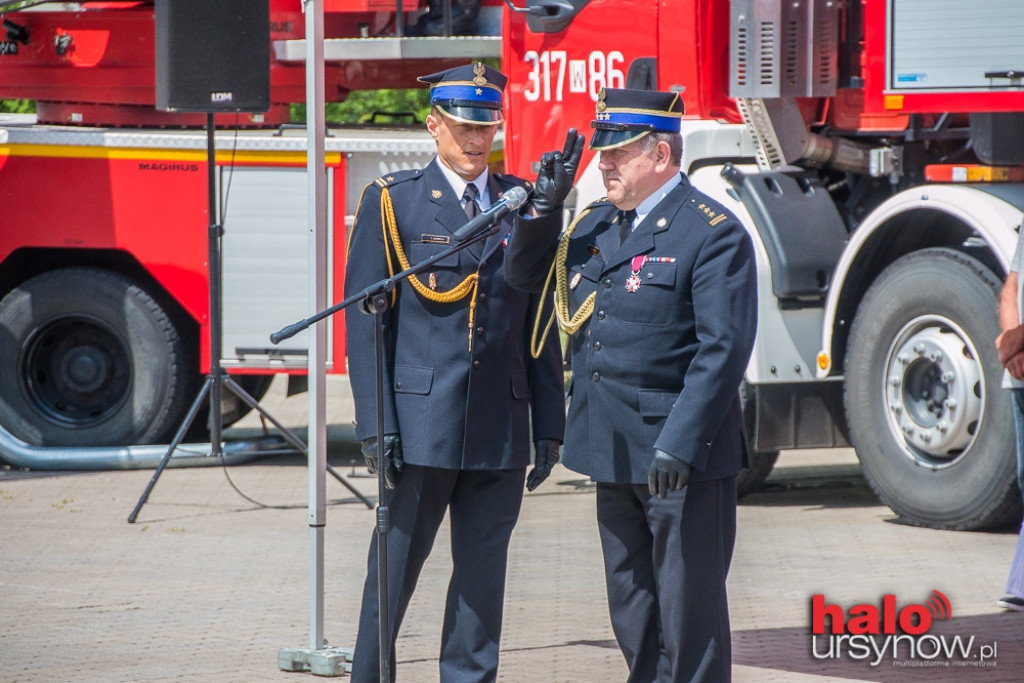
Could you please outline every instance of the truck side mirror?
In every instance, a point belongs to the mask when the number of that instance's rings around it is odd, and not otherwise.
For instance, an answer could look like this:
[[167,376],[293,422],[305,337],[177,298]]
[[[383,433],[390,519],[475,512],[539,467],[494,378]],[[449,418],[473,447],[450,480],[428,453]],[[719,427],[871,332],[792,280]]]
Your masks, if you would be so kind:
[[527,28],[536,33],[555,33],[564,29],[581,9],[590,0],[527,0],[527,6],[523,9],[515,7],[510,0],[505,1],[513,11],[527,13]]

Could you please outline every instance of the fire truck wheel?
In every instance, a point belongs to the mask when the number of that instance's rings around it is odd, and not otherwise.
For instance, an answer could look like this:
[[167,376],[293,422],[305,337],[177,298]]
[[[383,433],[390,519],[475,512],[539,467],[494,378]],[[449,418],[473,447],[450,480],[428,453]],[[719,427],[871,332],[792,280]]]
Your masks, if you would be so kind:
[[[225,428],[233,425],[251,412],[252,408],[228,388],[222,388],[221,410],[221,425]],[[265,396],[269,389],[273,379],[273,375],[232,375],[233,379],[252,397],[258,402]],[[208,441],[210,437],[209,420],[209,402],[206,398],[200,407],[197,417],[190,426],[184,437],[185,442],[201,442]],[[205,376],[200,374],[197,378],[197,386],[203,382]]]
[[759,452],[751,450],[749,454],[749,466],[738,473],[737,480],[737,497],[741,498],[758,490],[771,473],[779,455],[779,451]]
[[970,530],[1002,526],[1020,515],[1020,494],[1017,488],[1013,422],[1009,392],[1000,388],[1002,372],[993,342],[999,331],[997,310],[1001,282],[987,267],[973,257],[951,249],[937,248],[912,253],[894,262],[875,281],[860,304],[852,325],[845,367],[845,402],[852,439],[868,482],[881,501],[909,523],[935,528]]
[[132,279],[115,272],[92,268],[63,268],[40,274],[19,285],[0,301],[0,424],[28,444],[42,446],[109,446],[154,443],[166,439],[186,412],[191,398],[193,369],[177,328],[162,307]]
[[737,480],[737,496],[741,498],[759,489],[772,471],[779,455],[779,451],[768,451],[760,452],[755,450],[754,439],[756,420],[756,403],[753,391],[745,380],[741,383],[740,395],[746,432],[749,446],[749,466],[738,473]]
[[[226,390],[222,402],[222,422],[225,427],[232,425],[247,415],[252,409],[247,403],[242,400],[230,390]],[[234,379],[241,387],[247,393],[258,402],[266,395],[273,379],[273,375],[235,375]]]

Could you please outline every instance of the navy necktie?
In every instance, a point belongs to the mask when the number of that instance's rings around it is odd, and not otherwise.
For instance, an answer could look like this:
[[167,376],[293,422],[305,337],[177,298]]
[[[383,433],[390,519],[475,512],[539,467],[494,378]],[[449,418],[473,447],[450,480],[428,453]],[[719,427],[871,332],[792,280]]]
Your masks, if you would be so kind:
[[464,192],[463,198],[465,201],[464,209],[468,218],[472,219],[480,214],[480,209],[477,202],[478,190],[477,186],[473,183],[468,183]]
[[637,214],[635,208],[627,211],[620,211],[618,216],[619,222],[619,242],[621,246],[632,230],[632,226]]

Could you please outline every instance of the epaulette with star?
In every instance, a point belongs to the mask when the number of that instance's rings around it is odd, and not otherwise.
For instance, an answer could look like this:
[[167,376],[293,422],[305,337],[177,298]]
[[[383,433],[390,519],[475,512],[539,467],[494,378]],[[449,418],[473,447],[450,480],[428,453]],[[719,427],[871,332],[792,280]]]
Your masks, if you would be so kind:
[[506,173],[491,172],[491,174],[494,179],[500,182],[504,180],[508,177],[511,179],[506,182],[513,186],[518,186],[521,181],[522,186],[529,190],[533,189],[534,185],[532,181],[521,179]]
[[412,169],[410,170],[405,170],[379,177],[372,182],[381,188],[394,186],[399,183],[419,177],[422,173],[422,169]]
[[711,200],[706,197],[690,197],[687,203],[688,207],[710,225],[715,226],[728,219],[729,215],[721,205]]

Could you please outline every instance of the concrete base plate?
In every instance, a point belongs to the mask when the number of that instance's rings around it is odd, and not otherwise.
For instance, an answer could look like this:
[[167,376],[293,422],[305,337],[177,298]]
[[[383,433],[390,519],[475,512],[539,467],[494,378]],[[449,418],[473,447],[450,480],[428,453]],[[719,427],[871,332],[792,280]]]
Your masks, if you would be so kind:
[[278,651],[278,665],[280,669],[287,671],[308,671],[315,675],[322,676],[341,676],[351,672],[353,648],[327,648],[320,650],[316,650],[297,648],[283,648]]

